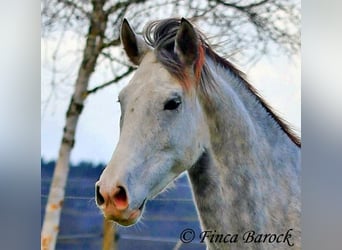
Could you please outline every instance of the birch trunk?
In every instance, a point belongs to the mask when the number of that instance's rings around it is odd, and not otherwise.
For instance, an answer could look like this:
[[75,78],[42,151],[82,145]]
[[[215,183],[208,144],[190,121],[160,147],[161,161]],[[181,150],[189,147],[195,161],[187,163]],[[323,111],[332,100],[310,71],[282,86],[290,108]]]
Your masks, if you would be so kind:
[[116,239],[115,241],[116,233],[116,225],[112,222],[105,219],[103,221],[103,241],[102,250],[115,250],[117,249],[116,244]]
[[90,24],[82,61],[78,73],[73,95],[72,95],[68,109],[66,113],[66,120],[58,156],[55,168],[45,211],[45,216],[42,228],[41,237],[41,249],[46,250],[55,249],[58,234],[61,211],[64,199],[65,188],[68,176],[69,168],[70,154],[75,142],[75,133],[78,121],[82,111],[90,77],[95,68],[97,59],[103,47],[103,40],[107,22],[108,15],[103,11],[104,0],[93,0],[92,2],[93,8],[90,20]]

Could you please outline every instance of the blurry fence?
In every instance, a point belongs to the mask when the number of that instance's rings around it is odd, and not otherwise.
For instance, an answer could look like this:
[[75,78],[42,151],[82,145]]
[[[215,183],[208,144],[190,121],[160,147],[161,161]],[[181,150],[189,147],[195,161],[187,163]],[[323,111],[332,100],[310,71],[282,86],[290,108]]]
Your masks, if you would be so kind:
[[[155,199],[147,202],[145,211],[142,221],[132,227],[117,227],[117,233],[116,237],[118,249],[142,250],[165,249],[174,249],[177,244],[177,249],[205,249],[205,244],[199,242],[198,236],[192,243],[182,244],[179,240],[180,234],[184,229],[189,228],[194,229],[197,236],[201,232],[195,207],[192,198],[191,190],[185,174],[175,182],[175,187],[161,194]],[[102,248],[103,226],[103,218],[98,208],[96,207],[94,197],[94,185],[100,173],[97,176],[93,175],[75,177],[71,174],[69,178],[66,190],[66,194],[61,217],[60,230],[56,249],[70,250],[81,249],[92,249],[97,250]],[[42,174],[41,191],[41,217],[43,221],[45,207],[51,182],[51,177],[47,175]]]

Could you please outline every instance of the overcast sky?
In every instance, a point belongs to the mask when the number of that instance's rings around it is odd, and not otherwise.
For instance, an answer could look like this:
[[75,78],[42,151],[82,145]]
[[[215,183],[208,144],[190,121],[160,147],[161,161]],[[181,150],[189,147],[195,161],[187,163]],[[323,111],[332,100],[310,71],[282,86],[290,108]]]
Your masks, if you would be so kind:
[[[42,89],[41,96],[42,100],[41,131],[41,153],[43,158],[48,160],[57,158],[60,143],[65,120],[65,114],[73,88],[72,86],[80,57],[74,59],[75,51],[81,51],[82,43],[72,34],[67,34],[60,53],[63,59],[57,66],[55,81],[56,87],[51,98],[46,102],[51,92],[51,81],[53,77],[51,73],[51,60],[53,53],[53,48],[59,43],[54,39],[42,39],[41,57],[42,61]],[[87,161],[107,163],[110,159],[119,137],[119,126],[120,108],[117,99],[118,93],[131,77],[117,85],[113,85],[87,98],[83,112],[79,121],[76,136],[76,142],[71,157],[71,162]],[[268,55],[250,69],[241,68],[246,72],[251,83],[258,89],[261,94],[281,116],[288,120],[300,135],[301,121],[301,79],[300,56],[291,61],[284,56],[272,57]],[[111,75],[104,64],[103,68],[97,68],[91,79],[90,86],[94,86],[100,83],[110,80]],[[66,73],[71,77],[65,77]]]

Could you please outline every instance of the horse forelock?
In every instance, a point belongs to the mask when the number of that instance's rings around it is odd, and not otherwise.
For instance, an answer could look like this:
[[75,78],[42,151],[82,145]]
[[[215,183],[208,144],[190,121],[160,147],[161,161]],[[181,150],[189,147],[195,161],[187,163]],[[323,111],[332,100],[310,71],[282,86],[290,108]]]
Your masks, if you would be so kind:
[[201,78],[201,74],[202,70],[205,60],[205,50],[202,44],[202,38],[197,30],[196,31],[199,40],[198,55],[196,60],[193,66],[194,79],[191,78],[191,75],[187,68],[177,55],[174,49],[176,36],[181,23],[181,19],[172,18],[168,19],[157,21],[152,22],[145,27],[144,34],[144,39],[146,43],[150,46],[154,48],[155,53],[158,60],[166,69],[170,73],[175,77],[186,91],[187,91],[192,87],[199,84]]

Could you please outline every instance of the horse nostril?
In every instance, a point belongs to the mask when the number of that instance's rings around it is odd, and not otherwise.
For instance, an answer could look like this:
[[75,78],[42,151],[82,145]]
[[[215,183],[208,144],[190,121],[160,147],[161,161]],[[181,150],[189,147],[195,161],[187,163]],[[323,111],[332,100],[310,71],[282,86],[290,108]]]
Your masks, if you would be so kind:
[[114,203],[117,209],[122,210],[126,209],[128,206],[128,200],[127,195],[125,190],[122,186],[118,186],[116,191],[114,195]]
[[100,186],[98,185],[96,185],[96,191],[95,193],[96,201],[99,206],[103,205],[105,201],[103,197],[100,192]]

